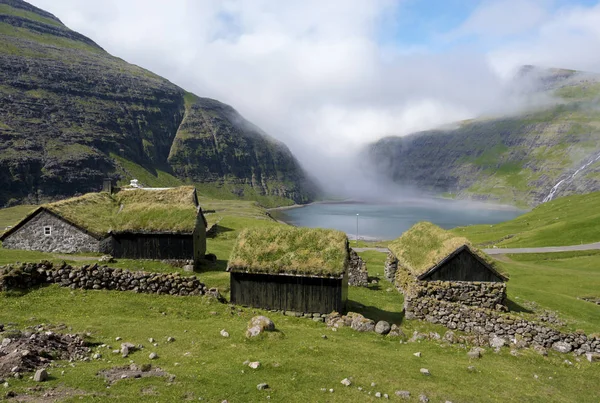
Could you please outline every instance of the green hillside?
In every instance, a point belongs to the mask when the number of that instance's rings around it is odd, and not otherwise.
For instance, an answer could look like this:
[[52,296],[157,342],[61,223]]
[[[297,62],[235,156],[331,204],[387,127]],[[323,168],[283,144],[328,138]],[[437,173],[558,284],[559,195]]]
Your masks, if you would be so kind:
[[600,242],[600,191],[588,194],[563,197],[540,205],[531,211],[508,222],[490,225],[476,225],[457,228],[451,231],[462,236],[466,237],[478,246],[523,247],[564,246]]
[[91,40],[65,27],[56,17],[21,0],[0,0],[0,187],[0,206],[24,202],[35,203],[97,190],[107,175],[123,183],[134,177],[147,185],[200,184],[217,190],[224,187],[229,197],[250,198],[275,198],[279,204],[308,202],[313,198],[315,190],[297,161],[285,145],[268,136],[229,106],[214,100],[193,95],[155,74],[110,55]]
[[562,196],[600,190],[600,161],[593,162],[571,179],[577,170],[600,156],[600,75],[558,69],[544,70],[529,67],[523,69],[522,75],[536,74],[533,79],[540,85],[535,94],[544,94],[552,99],[548,106],[515,116],[476,119],[460,123],[457,128],[423,132],[404,137],[388,137],[371,145],[368,152],[380,173],[401,185],[408,185],[452,197],[496,201],[523,206],[533,206],[543,201],[557,182],[564,180],[554,196]]

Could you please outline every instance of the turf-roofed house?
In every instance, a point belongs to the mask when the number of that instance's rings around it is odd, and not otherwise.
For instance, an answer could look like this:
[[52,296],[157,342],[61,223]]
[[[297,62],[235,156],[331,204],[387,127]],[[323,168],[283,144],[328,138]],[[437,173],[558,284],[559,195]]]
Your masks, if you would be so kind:
[[457,236],[430,223],[424,222],[415,225],[388,246],[390,250],[386,263],[385,274],[404,294],[406,315],[409,318],[413,317],[413,311],[421,298],[505,311],[506,285],[507,278],[495,268],[494,262],[484,253],[475,247],[465,238]]
[[335,311],[340,312],[344,309],[347,297],[348,281],[348,263],[349,249],[347,237],[344,233],[335,230],[300,228],[282,226],[273,228],[247,229],[241,232],[232,251],[227,269],[230,273],[231,293],[231,303],[265,309],[285,311],[294,314],[326,314]]
[[112,190],[89,194],[43,205],[37,208],[20,222],[1,236],[4,248],[67,253],[98,252],[108,254],[118,258],[148,259],[191,260],[198,264],[204,257],[206,252],[206,221],[199,205],[195,187],[184,186],[173,188],[123,188],[112,194]]

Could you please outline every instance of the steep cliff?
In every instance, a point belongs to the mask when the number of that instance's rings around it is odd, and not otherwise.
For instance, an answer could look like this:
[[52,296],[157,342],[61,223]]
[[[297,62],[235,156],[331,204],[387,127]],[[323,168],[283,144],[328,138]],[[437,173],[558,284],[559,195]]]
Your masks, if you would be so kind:
[[497,201],[520,205],[533,205],[558,196],[600,190],[600,76],[568,70],[554,69],[547,70],[526,66],[517,78],[517,84],[524,78],[528,78],[528,93],[533,94],[546,94],[549,100],[546,106],[518,115],[461,122],[451,129],[426,131],[403,137],[389,137],[372,144],[367,151],[370,160],[381,175],[389,178],[400,186],[409,185],[428,191],[453,197]]
[[196,183],[216,188],[223,187],[239,196],[276,196],[278,201],[308,202],[314,197],[314,188],[287,147],[266,135],[244,119],[231,107],[210,99],[196,97],[161,77],[110,55],[91,40],[65,27],[56,17],[21,0],[0,0],[0,188],[0,206],[25,200],[36,202],[97,190],[106,175],[124,182],[134,176],[149,185],[171,185],[183,183]]

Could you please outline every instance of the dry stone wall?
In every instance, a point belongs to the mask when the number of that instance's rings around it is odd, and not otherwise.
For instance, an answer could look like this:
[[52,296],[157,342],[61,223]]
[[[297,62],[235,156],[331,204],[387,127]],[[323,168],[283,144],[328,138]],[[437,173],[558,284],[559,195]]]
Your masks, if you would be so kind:
[[472,282],[458,281],[454,282],[444,281],[417,281],[417,287],[415,288],[416,298],[431,298],[442,301],[459,303],[465,305],[480,307],[499,310],[507,310],[505,305],[506,293],[506,284],[498,282]]
[[384,275],[387,280],[394,284],[395,282],[396,274],[398,267],[398,261],[396,257],[390,252],[391,253],[388,253],[384,268]]
[[405,318],[410,319],[419,319],[438,324],[442,324],[450,329],[486,335],[492,340],[497,340],[498,345],[503,345],[500,339],[506,343],[519,343],[525,346],[540,346],[554,349],[561,352],[574,352],[579,355],[591,352],[600,353],[600,338],[596,336],[587,336],[581,332],[565,333],[551,327],[534,322],[515,315],[503,314],[493,310],[462,305],[426,297],[424,298],[412,299],[405,303]]
[[141,293],[175,295],[185,296],[190,295],[201,295],[214,293],[214,290],[210,290],[194,276],[182,276],[178,273],[153,273],[110,268],[105,266],[87,265],[78,268],[65,264],[57,265],[47,262],[29,263],[18,266],[10,266],[0,267],[0,289],[4,290],[15,289],[26,289],[38,285],[55,283],[65,287],[86,289],[130,291]]
[[368,274],[366,264],[354,250],[350,248],[349,253],[348,280],[348,284],[351,286],[357,286],[368,287]]
[[[100,241],[71,225],[49,213],[42,211],[3,241],[3,247],[10,249],[35,250],[45,252],[55,253],[98,252],[100,247]],[[49,228],[50,235],[45,233],[45,228]]]

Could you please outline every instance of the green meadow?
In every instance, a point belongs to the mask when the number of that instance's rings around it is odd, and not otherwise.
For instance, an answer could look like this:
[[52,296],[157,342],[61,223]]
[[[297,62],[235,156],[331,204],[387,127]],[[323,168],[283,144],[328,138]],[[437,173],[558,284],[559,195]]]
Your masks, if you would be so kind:
[[[600,364],[550,351],[546,358],[528,349],[520,350],[514,357],[506,347],[497,353],[488,348],[479,361],[467,358],[468,345],[450,345],[434,340],[406,343],[415,331],[445,333],[444,327],[404,319],[402,313],[403,298],[383,276],[384,252],[368,251],[359,253],[367,263],[371,282],[368,288],[349,287],[348,309],[376,320],[385,320],[399,325],[407,337],[391,338],[371,333],[359,333],[345,327],[335,331],[311,320],[219,303],[210,298],[161,296],[111,291],[73,290],[54,285],[23,292],[0,292],[0,321],[8,328],[23,328],[44,323],[48,329],[63,323],[70,331],[85,334],[102,358],[86,362],[58,362],[51,368],[49,381],[37,385],[27,376],[20,380],[8,379],[8,390],[39,396],[50,389],[66,392],[65,401],[83,402],[116,400],[126,402],[150,401],[275,402],[306,401],[341,402],[378,400],[375,393],[388,394],[391,401],[401,401],[393,392],[400,390],[411,391],[411,401],[419,401],[419,395],[424,394],[433,402],[499,402],[516,401],[539,402],[599,402]],[[581,296],[600,296],[600,253],[589,252],[551,255],[516,255],[504,257],[499,266],[510,275],[508,291],[513,309],[529,317],[551,309],[566,323],[565,330],[581,329],[589,333],[600,332],[600,306],[581,300]],[[264,210],[253,202],[200,199],[203,209],[216,211],[207,215],[219,225],[216,237],[208,240],[208,252],[217,254],[218,262],[196,274],[210,287],[216,287],[228,298],[229,276],[224,270],[238,234],[245,228],[275,228],[282,225],[270,219]],[[96,374],[101,370],[131,364],[151,363],[176,377],[126,379],[110,384]],[[0,249],[0,264],[46,259],[81,264],[97,261],[96,255],[63,255]],[[275,322],[277,331],[249,341],[244,335],[248,321],[256,314],[265,314]],[[113,266],[152,271],[177,270],[158,262],[119,260]],[[121,344],[116,337],[145,347],[125,358],[111,352]],[[0,210],[1,223],[15,223],[25,213],[24,209]],[[261,362],[259,368],[254,370],[243,364],[245,360]],[[339,382],[348,377],[353,381],[348,388]],[[257,384],[267,382],[269,389],[257,390]],[[231,335],[228,339],[219,335],[223,328]],[[432,376],[421,375],[420,368],[427,368]],[[148,357],[152,351],[160,357],[151,361]],[[175,338],[174,342],[166,343],[167,336]],[[147,342],[153,337],[159,345]]]

